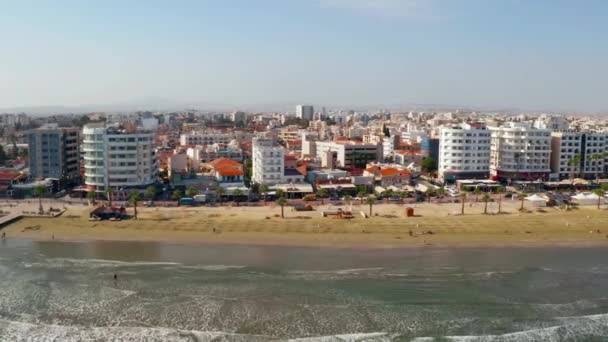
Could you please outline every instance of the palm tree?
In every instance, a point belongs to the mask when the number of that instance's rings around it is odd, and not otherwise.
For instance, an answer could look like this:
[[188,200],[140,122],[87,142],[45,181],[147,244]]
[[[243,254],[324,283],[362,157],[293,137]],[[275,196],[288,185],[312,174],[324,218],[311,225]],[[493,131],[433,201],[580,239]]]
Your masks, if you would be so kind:
[[484,202],[484,214],[488,214],[487,213],[488,202],[489,202],[491,198],[489,194],[485,193],[482,197],[482,198]]
[[240,198],[243,194],[243,193],[240,189],[236,188],[232,193],[233,199],[237,204],[238,207],[240,199]]
[[348,202],[350,207],[351,212],[352,210],[352,196],[351,196],[347,194],[347,195],[344,196],[344,200]]
[[260,193],[262,193],[264,197],[264,205],[266,204],[267,196],[268,191],[269,193],[269,189],[268,185],[264,184],[261,184],[259,188]]
[[42,197],[46,194],[47,190],[43,185],[38,185],[34,188],[33,195],[39,198],[39,213],[43,213],[44,212],[42,204]]
[[363,204],[363,199],[367,194],[367,192],[363,191],[359,191],[357,194],[357,196],[360,200],[360,204]]
[[480,189],[476,187],[473,193],[474,193],[475,197],[475,202],[478,202],[478,197],[481,193],[481,190]]
[[87,198],[94,206],[97,195],[95,191],[88,191],[87,194]]
[[595,153],[597,154],[593,154],[591,158],[594,162],[595,173],[596,183],[600,184],[599,183],[599,179],[600,169],[598,164],[602,161],[605,160],[608,155],[607,153]]
[[112,207],[112,196],[111,198],[112,193],[111,189],[107,189],[109,190],[106,190],[106,196],[108,200],[108,206],[111,207]]
[[193,197],[197,195],[198,195],[199,192],[198,189],[195,188],[191,186],[187,188],[186,193],[187,197]]
[[224,187],[220,186],[219,185],[216,189],[216,193],[218,197],[221,206],[222,202],[222,196],[225,195],[226,191]]
[[276,204],[280,206],[281,208],[281,218],[284,218],[284,207],[287,203],[287,199],[283,198],[285,197],[280,197],[276,200]]
[[527,196],[527,194],[523,193],[521,193],[518,195],[518,199],[522,200],[521,201],[520,209],[518,210],[523,211],[524,209],[524,201]]
[[601,189],[595,189],[593,193],[598,196],[597,209],[600,209],[601,203],[602,198],[606,195],[606,191],[605,190],[600,188]]
[[281,189],[277,189],[275,192],[275,195],[277,198],[284,197],[286,196],[285,191]]
[[372,196],[368,197],[367,197],[365,201],[369,206],[369,216],[372,217],[372,209],[376,199]]
[[141,196],[139,192],[139,191],[134,190],[134,191],[129,192],[128,197],[128,202],[132,203],[134,207],[134,218],[137,219],[138,217],[137,206],[137,202],[141,200]]
[[461,199],[461,215],[464,215],[465,204],[467,196],[467,194],[466,192],[462,192],[460,195]]
[[574,181],[575,171],[579,169],[580,164],[582,157],[580,154],[578,154],[572,158],[571,157],[568,161],[568,165],[570,166],[570,174],[571,186],[574,190]]
[[152,200],[154,199],[157,193],[157,191],[156,187],[152,186],[148,186],[145,191],[144,195],[147,199]]
[[501,211],[501,207],[503,194],[505,192],[505,188],[501,186],[499,186],[496,190],[496,191],[498,195],[498,212],[500,215]]

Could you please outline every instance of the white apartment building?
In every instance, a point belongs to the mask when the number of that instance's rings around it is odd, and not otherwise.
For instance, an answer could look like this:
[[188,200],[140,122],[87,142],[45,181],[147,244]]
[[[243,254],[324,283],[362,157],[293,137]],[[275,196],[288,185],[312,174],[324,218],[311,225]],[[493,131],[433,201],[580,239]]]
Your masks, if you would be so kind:
[[550,165],[551,153],[551,130],[533,128],[531,124],[527,122],[509,122],[508,124],[498,127],[489,127],[492,133],[491,137],[490,164],[490,176],[497,178],[511,180],[547,180],[551,171]]
[[[558,131],[551,134],[552,138],[551,169],[553,173],[557,174],[560,179],[567,179],[573,176],[588,179],[593,179],[597,176],[604,177],[606,173],[605,167],[606,163],[606,156],[603,154],[607,151],[608,145],[608,132],[589,132],[567,131]],[[580,156],[580,160],[576,162],[576,156]]]
[[196,131],[198,132],[185,133],[180,135],[180,145],[184,146],[187,145],[209,145],[217,143],[220,144],[227,144],[234,139],[235,139],[235,135],[231,133],[210,132],[202,131]]
[[490,165],[490,147],[491,133],[485,125],[476,123],[474,124],[463,124],[441,127],[439,141],[438,170],[439,178],[448,183],[453,183],[457,180],[462,179],[486,179],[489,177]]
[[83,142],[82,149],[84,153],[85,167],[85,184],[91,189],[100,192],[110,190],[114,191],[146,186],[155,182],[158,170],[158,163],[154,146],[154,132],[145,130],[126,130],[115,127],[106,127],[102,124],[93,124],[83,127]]
[[266,137],[257,137],[252,140],[252,182],[260,184],[274,185],[281,183],[284,175],[284,148],[280,145],[276,143],[274,139]]
[[311,105],[300,105],[296,106],[296,117],[300,119],[308,120],[309,121],[313,120],[314,111],[314,107]]
[[[332,166],[350,169],[351,168],[365,168],[368,162],[382,161],[382,144],[364,144],[352,141],[316,141],[316,152],[318,156],[326,156],[331,153],[333,161],[331,162]],[[324,167],[329,167],[329,162],[328,165],[321,165]]]

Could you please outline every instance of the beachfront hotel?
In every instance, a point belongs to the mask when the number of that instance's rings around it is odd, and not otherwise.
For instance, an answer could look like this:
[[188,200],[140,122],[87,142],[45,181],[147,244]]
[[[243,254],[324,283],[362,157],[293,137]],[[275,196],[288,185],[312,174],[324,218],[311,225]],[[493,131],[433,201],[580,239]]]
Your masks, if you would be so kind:
[[440,131],[438,169],[438,177],[445,182],[452,183],[460,179],[487,179],[489,174],[490,160],[490,145],[491,133],[484,124],[478,123],[473,123],[469,124],[463,123],[461,124],[441,127]]
[[84,182],[88,189],[99,192],[106,191],[115,191],[126,190],[130,188],[142,188],[155,182],[158,170],[158,164],[154,144],[154,131],[133,127],[125,128],[114,126],[107,127],[103,124],[90,124],[83,127],[83,142],[82,149],[84,153],[85,165],[85,177]]
[[551,171],[550,167],[551,149],[551,129],[540,129],[532,127],[531,123],[527,122],[510,122],[502,126],[496,127],[488,127],[491,131],[490,162],[490,175],[495,178],[499,179],[524,180],[548,180]]
[[26,133],[28,141],[30,180],[40,180],[49,178],[60,179],[69,184],[79,182],[80,178],[79,132],[79,128],[61,128],[56,124],[47,124],[39,128],[31,130]]
[[278,144],[273,138],[267,137],[255,137],[252,141],[252,181],[259,184],[274,185],[282,182],[284,174],[284,153],[285,155],[284,147]]
[[558,174],[560,179],[567,179],[573,175],[587,179],[592,179],[596,177],[602,177],[606,174],[605,165],[605,156],[602,155],[606,152],[608,137],[608,132],[583,132],[570,130],[553,132],[551,145],[552,149],[551,158],[551,166],[552,172]]

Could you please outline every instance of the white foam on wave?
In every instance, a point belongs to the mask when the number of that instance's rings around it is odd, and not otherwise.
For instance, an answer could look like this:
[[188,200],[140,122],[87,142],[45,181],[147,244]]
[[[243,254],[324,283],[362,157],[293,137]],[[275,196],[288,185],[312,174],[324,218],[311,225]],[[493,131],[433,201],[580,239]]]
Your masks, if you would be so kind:
[[375,273],[379,272],[383,270],[383,268],[376,267],[374,268],[357,268],[349,269],[327,270],[296,270],[290,271],[287,273],[296,275],[303,274],[303,275],[310,274],[334,274],[343,275],[352,274],[371,273]]
[[236,269],[242,269],[248,266],[240,265],[184,265],[179,268],[190,269],[209,271],[222,271]]
[[47,324],[36,324],[4,320],[0,319],[0,340],[17,342],[24,341],[51,341],[74,342],[87,341],[140,342],[157,342],[172,341],[176,342],[187,341],[196,341],[201,342],[222,340],[239,341],[263,341],[276,340],[269,336],[257,335],[248,335],[224,332],[183,330],[155,327],[97,327],[67,326]]
[[[587,337],[600,337],[604,338],[608,337],[608,313],[604,314],[600,314],[583,316],[563,317],[556,318],[556,320],[561,321],[563,324],[547,327],[536,328],[518,332],[515,332],[497,335],[444,336],[443,338],[449,341],[458,342],[490,342],[494,341],[507,342],[534,342],[538,341],[553,342],[558,342],[578,340]],[[435,340],[431,337],[420,337],[412,340],[414,342],[426,342]]]
[[379,342],[390,341],[394,338],[387,333],[381,332],[376,332],[372,333],[368,333],[348,334],[341,335],[323,336],[317,337],[303,338],[289,339],[288,342]]

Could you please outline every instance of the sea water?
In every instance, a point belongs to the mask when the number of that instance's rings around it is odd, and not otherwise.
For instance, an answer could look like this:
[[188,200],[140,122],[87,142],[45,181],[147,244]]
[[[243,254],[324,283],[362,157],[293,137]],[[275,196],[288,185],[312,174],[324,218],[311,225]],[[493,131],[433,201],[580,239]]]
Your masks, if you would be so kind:
[[460,248],[344,249],[214,245],[107,242],[40,242],[7,239],[0,244],[0,341],[412,341],[608,341],[608,249],[595,247],[575,248]]

